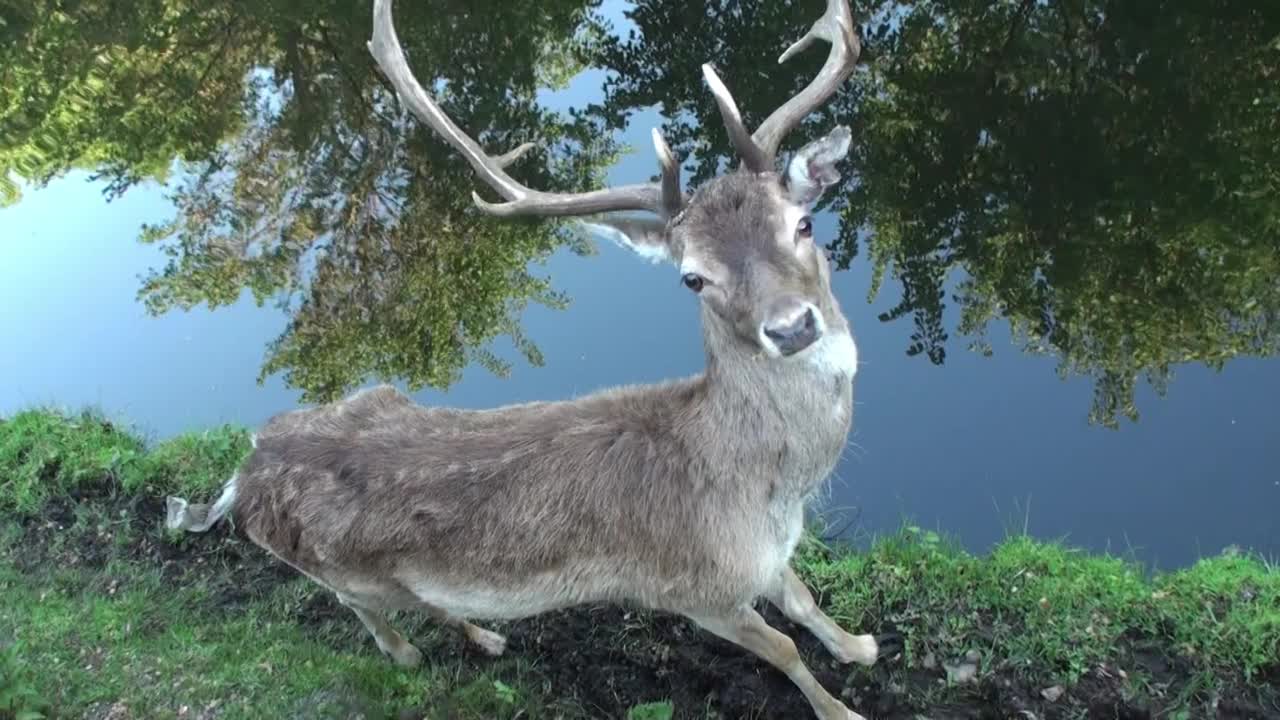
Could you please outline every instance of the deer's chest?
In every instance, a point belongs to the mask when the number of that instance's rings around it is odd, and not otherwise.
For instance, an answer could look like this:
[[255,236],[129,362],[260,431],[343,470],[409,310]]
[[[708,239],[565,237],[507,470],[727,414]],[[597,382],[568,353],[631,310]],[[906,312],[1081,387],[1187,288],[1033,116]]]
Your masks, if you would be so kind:
[[803,502],[799,500],[788,500],[774,503],[769,509],[767,526],[769,530],[763,539],[763,545],[758,553],[754,554],[756,576],[755,581],[758,591],[762,592],[776,582],[782,572],[786,568],[803,532]]
[[852,421],[852,383],[847,377],[829,376],[815,381],[797,395],[805,400],[784,414],[779,427],[777,480],[787,494],[803,498],[807,496],[831,474],[842,454],[847,443]]

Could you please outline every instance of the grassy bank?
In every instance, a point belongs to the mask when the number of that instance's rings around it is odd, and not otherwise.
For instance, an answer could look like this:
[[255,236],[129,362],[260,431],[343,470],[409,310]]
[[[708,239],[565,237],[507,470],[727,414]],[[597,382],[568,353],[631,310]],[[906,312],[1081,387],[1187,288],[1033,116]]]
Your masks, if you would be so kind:
[[[246,432],[227,426],[153,445],[97,416],[30,411],[0,421],[0,710],[0,718],[25,716],[112,718],[399,718],[809,718],[807,706],[786,678],[744,653],[674,617],[618,608],[586,608],[493,627],[510,637],[507,655],[491,660],[415,613],[392,619],[429,657],[423,668],[403,671],[384,659],[350,611],[269,558],[224,524],[204,536],[177,536],[163,531],[163,497],[170,492],[206,498],[231,472],[248,448]],[[820,681],[869,717],[1280,717],[1280,571],[1257,558],[1232,553],[1204,559],[1192,567],[1150,577],[1132,563],[1014,536],[981,556],[969,554],[933,533],[907,528],[857,552],[806,538],[795,563],[829,613],[854,632],[898,631],[905,649],[872,669],[838,667],[810,636],[769,611],[769,620],[792,635]]]

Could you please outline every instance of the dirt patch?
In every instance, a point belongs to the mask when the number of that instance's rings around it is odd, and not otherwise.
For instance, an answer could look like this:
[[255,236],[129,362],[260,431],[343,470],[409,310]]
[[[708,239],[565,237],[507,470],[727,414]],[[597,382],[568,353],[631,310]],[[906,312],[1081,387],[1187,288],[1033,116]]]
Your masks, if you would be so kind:
[[[709,704],[719,709],[724,717],[799,718],[812,714],[807,702],[784,675],[730,643],[705,633],[681,617],[638,612],[616,607],[588,607],[554,613],[505,626],[511,650],[536,660],[549,680],[552,694],[573,699],[594,716],[621,718],[632,704],[670,698],[677,708],[693,713]],[[812,672],[829,691],[840,694],[845,673],[838,670],[815,640],[803,636],[772,611],[766,615],[771,623],[794,637]]]
[[[705,708],[714,707],[721,718],[788,719],[813,717],[806,699],[785,676],[761,660],[675,616],[611,606],[586,606],[510,623],[488,625],[508,637],[508,651],[534,662],[551,696],[578,704],[592,717],[622,718],[633,705],[669,698],[677,708],[675,718],[705,718]],[[1070,689],[1030,684],[1013,671],[998,671],[964,686],[947,689],[945,670],[906,669],[900,656],[890,656],[868,671],[853,670],[836,662],[810,633],[786,620],[777,610],[764,604],[760,610],[770,624],[793,637],[804,660],[820,683],[858,712],[882,720],[991,720],[1013,718],[1052,720],[1083,717],[1122,720],[1151,720],[1168,716],[1168,707],[1141,696],[1128,673],[1100,666]],[[1275,689],[1241,688],[1227,688],[1215,698],[1193,698],[1206,706],[1216,699],[1217,718],[1280,719]],[[458,634],[444,633],[437,643],[429,646],[411,635],[410,639],[435,660],[458,661],[479,673],[493,663]],[[1177,698],[1192,676],[1189,667],[1179,663],[1180,670],[1166,675],[1164,697]],[[330,640],[345,649],[370,647],[369,638],[353,623],[353,632]],[[306,609],[327,618],[345,615],[346,609],[322,596]]]
[[[160,500],[100,493],[92,496],[53,501],[41,516],[22,521],[22,540],[9,548],[9,560],[23,573],[35,573],[50,567],[79,567],[88,570],[100,570],[113,560],[155,566],[166,581],[182,584],[200,581],[207,583],[213,595],[213,604],[231,611],[240,610],[271,593],[276,587],[299,577],[292,569],[275,560],[240,533],[220,527],[202,536],[166,537],[164,504]],[[103,586],[91,588],[109,595],[122,588],[115,579],[103,579]]]

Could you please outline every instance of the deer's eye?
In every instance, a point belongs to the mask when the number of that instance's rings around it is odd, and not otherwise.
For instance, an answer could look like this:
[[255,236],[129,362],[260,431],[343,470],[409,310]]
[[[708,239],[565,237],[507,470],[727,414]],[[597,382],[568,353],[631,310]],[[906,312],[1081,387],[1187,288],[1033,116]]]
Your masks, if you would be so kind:
[[704,286],[704,279],[695,273],[687,273],[682,276],[682,283],[689,289],[696,293],[700,293]]
[[796,231],[797,237],[807,239],[812,237],[812,221],[810,217],[805,216],[798,223]]

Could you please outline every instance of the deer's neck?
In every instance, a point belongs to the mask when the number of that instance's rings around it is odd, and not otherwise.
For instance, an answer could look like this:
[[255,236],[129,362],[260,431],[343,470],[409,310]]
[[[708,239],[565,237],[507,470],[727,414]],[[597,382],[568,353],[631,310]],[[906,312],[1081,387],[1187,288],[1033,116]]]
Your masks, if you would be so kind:
[[703,379],[705,389],[698,414],[714,444],[718,463],[735,471],[741,479],[757,478],[790,497],[805,497],[829,476],[845,447],[852,419],[853,379],[857,352],[846,330],[824,337],[810,355],[789,362],[747,353],[708,353],[708,363]]

